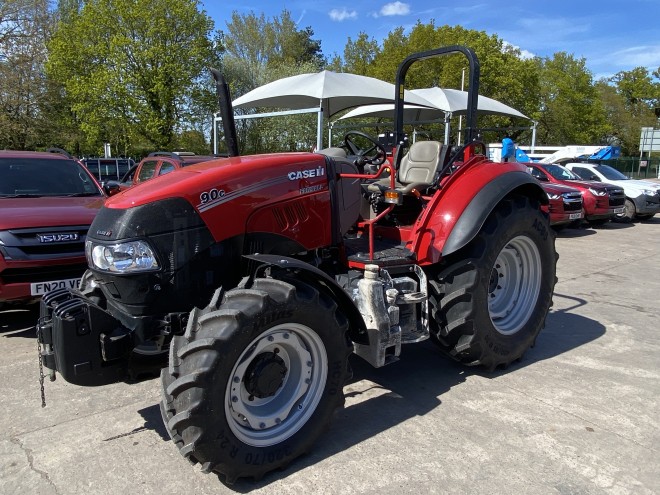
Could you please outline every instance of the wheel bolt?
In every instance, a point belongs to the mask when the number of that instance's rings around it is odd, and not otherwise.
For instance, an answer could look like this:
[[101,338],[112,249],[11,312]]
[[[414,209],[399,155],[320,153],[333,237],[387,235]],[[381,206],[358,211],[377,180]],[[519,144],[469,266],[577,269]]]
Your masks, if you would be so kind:
[[306,380],[305,378],[305,383],[309,385],[311,383],[311,379],[307,378]]
[[272,336],[268,336],[267,339],[267,340],[271,342],[274,341],[274,337],[271,335]]
[[307,361],[306,365],[309,367],[312,367],[313,363],[311,361]]
[[236,375],[233,379],[234,383],[238,383],[240,382],[240,378],[237,376]]
[[254,396],[252,395],[251,394],[248,398],[249,401],[253,401],[254,400]]
[[284,339],[289,339],[289,335],[290,334],[286,333],[283,335]]
[[236,402],[238,402],[238,397],[236,396],[232,396],[231,400],[235,403]]
[[276,424],[280,424],[281,423],[281,419],[280,418],[276,418],[275,420]]
[[262,422],[262,424],[261,422],[259,426],[262,430],[263,429],[266,427],[266,424]]
[[276,354],[278,354],[280,352],[279,348],[276,348],[272,351]]

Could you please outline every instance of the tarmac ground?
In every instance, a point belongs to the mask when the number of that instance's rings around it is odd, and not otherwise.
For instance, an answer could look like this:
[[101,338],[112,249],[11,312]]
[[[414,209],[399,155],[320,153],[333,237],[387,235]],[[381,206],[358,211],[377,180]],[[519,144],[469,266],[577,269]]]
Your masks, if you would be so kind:
[[35,334],[36,307],[0,311],[0,351],[5,357],[0,365],[0,493],[50,495],[129,494],[227,494],[235,492],[261,494],[514,494],[660,494],[660,327],[657,308],[660,295],[660,215],[651,220],[632,224],[609,224],[598,229],[565,229],[555,243],[560,256],[554,306],[534,348],[528,351],[521,362],[491,374],[449,361],[429,342],[404,347],[400,361],[377,371],[353,355],[354,380],[345,387],[346,405],[309,454],[258,481],[240,480],[230,487],[186,462],[169,439],[159,413],[159,381],[153,378],[129,385],[122,383],[96,388],[79,388],[60,379],[45,384],[47,407],[41,407]]

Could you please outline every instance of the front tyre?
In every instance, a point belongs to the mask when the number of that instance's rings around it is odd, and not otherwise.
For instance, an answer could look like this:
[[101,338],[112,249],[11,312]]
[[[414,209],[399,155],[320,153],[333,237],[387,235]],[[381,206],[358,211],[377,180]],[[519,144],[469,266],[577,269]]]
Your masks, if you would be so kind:
[[501,202],[491,214],[474,240],[466,247],[446,260],[443,267],[430,283],[430,304],[433,339],[444,351],[455,359],[469,365],[481,365],[491,370],[519,359],[534,342],[543,325],[551,303],[556,277],[556,253],[554,245],[554,235],[543,212],[526,197],[515,197]]
[[328,295],[299,280],[256,279],[251,289],[235,289],[227,292],[219,303],[215,299],[204,311],[194,310],[185,335],[172,340],[169,368],[162,370],[163,398],[161,409],[168,431],[182,454],[192,461],[201,463],[204,470],[222,473],[229,484],[239,477],[259,478],[269,471],[286,465],[298,456],[308,451],[315,440],[326,428],[335,409],[344,404],[343,386],[348,376],[348,359],[353,347],[347,335],[348,321]]

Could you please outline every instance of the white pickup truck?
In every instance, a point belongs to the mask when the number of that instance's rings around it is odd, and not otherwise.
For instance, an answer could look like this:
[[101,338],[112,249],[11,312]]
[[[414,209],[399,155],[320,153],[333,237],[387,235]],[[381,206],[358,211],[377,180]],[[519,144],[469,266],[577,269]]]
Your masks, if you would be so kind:
[[660,213],[660,184],[650,181],[631,179],[612,167],[602,164],[580,163],[568,163],[563,165],[585,180],[592,180],[617,185],[623,188],[626,197],[624,213],[617,214],[617,219],[624,221],[631,221],[636,218],[642,220],[652,218],[656,213]]

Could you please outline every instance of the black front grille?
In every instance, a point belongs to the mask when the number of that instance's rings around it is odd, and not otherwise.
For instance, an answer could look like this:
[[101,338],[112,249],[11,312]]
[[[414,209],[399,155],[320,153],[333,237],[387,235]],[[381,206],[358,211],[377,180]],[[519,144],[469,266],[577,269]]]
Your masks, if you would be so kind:
[[11,268],[5,270],[0,273],[0,283],[5,284],[31,283],[80,278],[87,268],[86,262],[81,264],[61,265],[15,269]]
[[564,201],[564,210],[567,211],[580,211],[582,208],[582,203],[577,201],[573,202],[568,202]]
[[[80,256],[84,256],[84,245],[89,225],[81,226],[48,227],[36,228],[14,229],[0,232],[0,250],[7,261],[45,261]],[[53,240],[61,238],[71,239],[65,241]],[[51,242],[44,241],[51,240]]]

